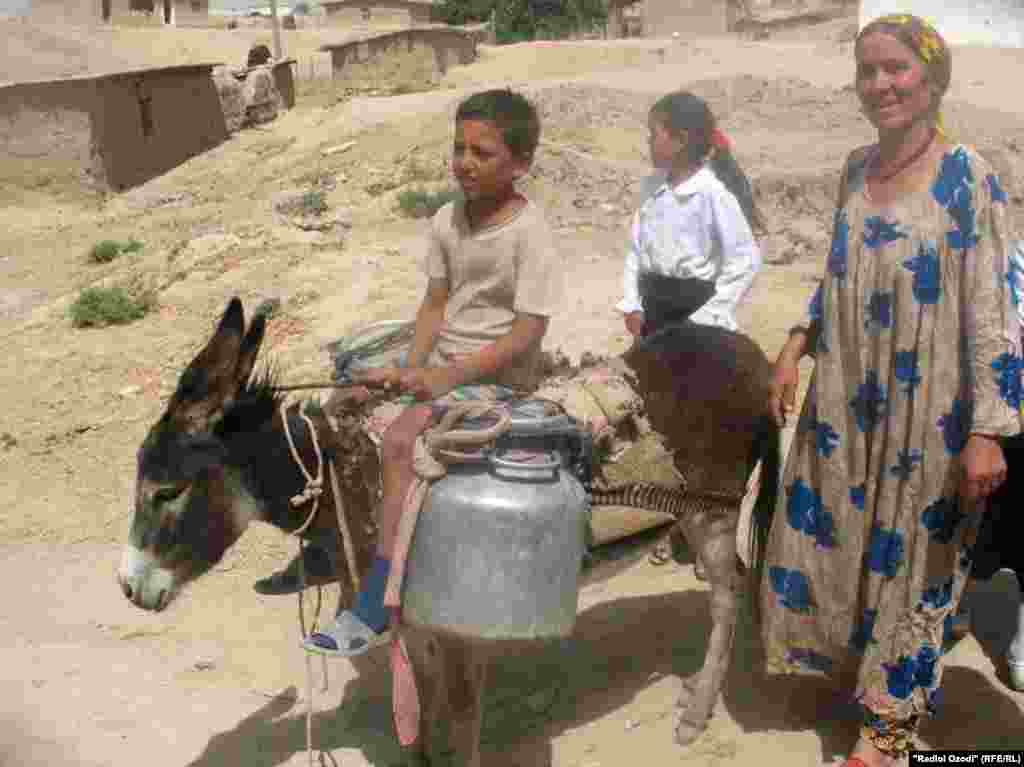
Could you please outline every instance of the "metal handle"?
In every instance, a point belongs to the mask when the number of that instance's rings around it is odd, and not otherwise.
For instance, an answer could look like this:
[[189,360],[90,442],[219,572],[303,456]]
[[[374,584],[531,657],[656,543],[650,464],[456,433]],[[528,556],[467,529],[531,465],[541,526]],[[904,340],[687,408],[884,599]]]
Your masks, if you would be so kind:
[[492,465],[499,468],[522,470],[551,471],[561,468],[562,462],[559,456],[555,453],[553,459],[542,463],[533,463],[519,462],[501,458],[496,453],[492,453],[489,458]]
[[578,431],[575,425],[566,415],[557,415],[542,418],[518,420],[513,418],[508,432],[508,436],[525,437],[573,436]]

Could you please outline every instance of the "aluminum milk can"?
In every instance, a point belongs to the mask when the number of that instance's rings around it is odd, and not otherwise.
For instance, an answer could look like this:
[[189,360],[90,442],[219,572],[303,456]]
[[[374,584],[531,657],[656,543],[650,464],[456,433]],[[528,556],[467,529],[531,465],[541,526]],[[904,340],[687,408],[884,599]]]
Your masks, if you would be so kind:
[[586,471],[590,460],[588,438],[567,415],[538,416],[545,404],[528,400],[513,406],[511,428],[479,462],[448,465],[448,474],[432,485],[417,523],[407,562],[402,600],[404,622],[466,638],[530,640],[570,636],[576,618],[580,572],[589,528],[588,495],[578,476]]

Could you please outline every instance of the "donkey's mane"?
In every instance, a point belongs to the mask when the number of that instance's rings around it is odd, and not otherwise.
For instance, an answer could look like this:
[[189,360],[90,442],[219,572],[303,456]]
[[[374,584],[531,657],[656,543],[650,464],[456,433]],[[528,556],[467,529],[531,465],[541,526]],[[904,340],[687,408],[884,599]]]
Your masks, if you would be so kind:
[[271,366],[251,375],[239,388],[232,403],[228,407],[216,428],[217,435],[221,436],[257,428],[270,421],[283,403],[285,394],[277,388],[279,380],[278,371]]

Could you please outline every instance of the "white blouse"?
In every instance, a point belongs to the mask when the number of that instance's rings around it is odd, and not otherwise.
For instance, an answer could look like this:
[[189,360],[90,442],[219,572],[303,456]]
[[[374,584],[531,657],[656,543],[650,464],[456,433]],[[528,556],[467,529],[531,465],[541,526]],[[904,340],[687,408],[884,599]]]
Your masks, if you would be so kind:
[[648,271],[670,276],[700,278],[715,283],[714,297],[690,317],[694,322],[736,330],[735,310],[749,290],[761,265],[761,253],[737,199],[708,168],[704,167],[682,183],[670,189],[662,172],[645,178],[640,205],[633,220],[631,244],[626,257],[624,275],[624,297],[616,307],[625,314],[642,310],[638,289],[638,275]]

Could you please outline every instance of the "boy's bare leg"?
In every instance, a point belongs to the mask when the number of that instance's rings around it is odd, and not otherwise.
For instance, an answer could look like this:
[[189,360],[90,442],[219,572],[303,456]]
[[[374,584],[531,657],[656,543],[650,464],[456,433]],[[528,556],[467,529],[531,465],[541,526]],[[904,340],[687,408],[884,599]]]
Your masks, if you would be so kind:
[[437,421],[432,405],[414,405],[404,411],[386,430],[382,442],[382,483],[383,494],[378,522],[379,531],[376,553],[381,558],[390,559],[407,494],[414,479],[413,459],[415,439]]

